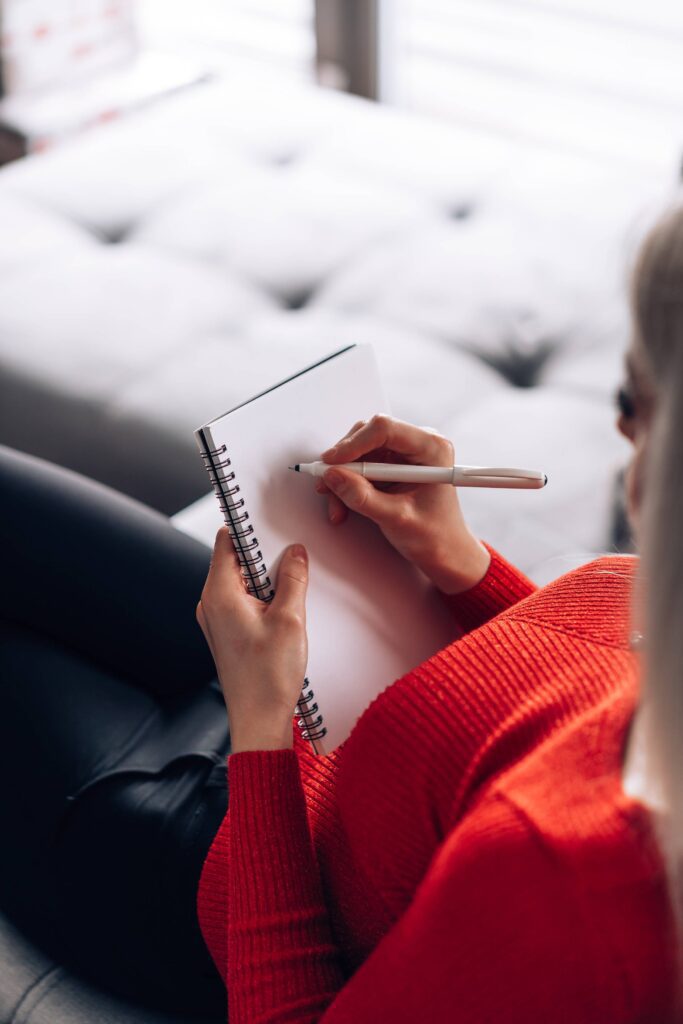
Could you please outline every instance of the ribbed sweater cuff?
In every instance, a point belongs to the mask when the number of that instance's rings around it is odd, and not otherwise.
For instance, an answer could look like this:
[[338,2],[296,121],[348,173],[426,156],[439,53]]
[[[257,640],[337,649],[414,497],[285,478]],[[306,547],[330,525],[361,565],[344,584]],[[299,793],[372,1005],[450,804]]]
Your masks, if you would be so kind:
[[491,559],[487,572],[481,581],[470,589],[459,594],[442,596],[465,633],[477,628],[516,603],[534,592],[537,588],[535,584],[519,570],[509,563],[492,547],[485,542],[482,542],[491,555]]
[[248,1020],[270,1020],[273,1008],[295,1007],[315,1015],[321,1013],[342,983],[322,893],[318,869],[310,837],[306,807],[296,754],[293,750],[236,753],[228,759],[230,803],[230,833],[228,907],[229,932],[228,993],[231,1024]]
[[229,803],[231,826],[231,873],[251,877],[258,873],[260,886],[246,886],[231,893],[231,900],[239,917],[257,912],[262,906],[272,912],[292,904],[290,888],[294,879],[311,873],[299,868],[312,854],[304,795],[301,785],[297,758],[294,750],[285,750],[244,752],[228,757]]

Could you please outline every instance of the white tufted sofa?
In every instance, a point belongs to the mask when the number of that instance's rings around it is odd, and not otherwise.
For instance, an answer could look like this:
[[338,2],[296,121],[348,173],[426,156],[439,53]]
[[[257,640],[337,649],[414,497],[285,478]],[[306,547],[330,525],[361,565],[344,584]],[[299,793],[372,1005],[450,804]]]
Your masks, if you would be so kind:
[[[547,471],[551,482],[543,493],[468,492],[462,497],[475,529],[543,583],[613,544],[617,527],[616,480],[628,451],[613,429],[612,394],[619,380],[621,352],[629,330],[624,297],[628,257],[640,232],[667,194],[675,168],[660,174],[495,137],[476,130],[432,124],[346,97],[292,86],[260,90],[230,81],[195,89],[43,155],[0,170],[0,441],[70,466],[176,515],[178,527],[205,538],[208,518],[218,516],[192,436],[192,428],[306,363],[351,341],[371,341],[377,349],[395,415],[440,428],[454,439],[459,460],[529,465]],[[0,1020],[24,1024],[56,1024],[61,1021],[166,1024],[166,1018],[123,1005],[76,983],[6,926],[0,927]]]

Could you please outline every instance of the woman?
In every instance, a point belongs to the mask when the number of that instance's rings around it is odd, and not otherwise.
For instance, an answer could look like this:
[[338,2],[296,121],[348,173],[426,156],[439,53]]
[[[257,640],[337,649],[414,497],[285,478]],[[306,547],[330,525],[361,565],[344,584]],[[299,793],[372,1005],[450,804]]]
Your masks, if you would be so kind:
[[[494,553],[489,556],[467,531],[451,488],[426,486],[383,494],[352,473],[331,469],[324,477],[333,522],[349,509],[372,518],[397,548],[430,575],[472,632],[388,688],[361,718],[350,738],[327,763],[312,758],[292,736],[291,719],[306,665],[305,596],[308,571],[305,549],[295,544],[284,553],[273,604],[264,607],[246,593],[227,530],[220,530],[197,614],[216,664],[231,723],[230,810],[203,868],[199,907],[205,938],[227,983],[231,1024],[247,1021],[507,1021],[662,1021],[674,1018],[677,1000],[675,914],[680,883],[683,655],[683,546],[679,535],[683,512],[683,211],[677,209],[655,228],[643,246],[633,283],[634,327],[618,426],[634,444],[628,482],[630,515],[645,552],[645,611],[634,606],[634,622],[646,622],[646,691],[639,712],[637,646],[641,631],[630,624],[635,559],[603,558],[537,591]],[[356,426],[325,457],[330,464],[383,454],[418,462],[452,462],[452,446],[433,435],[380,417]],[[655,830],[658,787],[671,814],[659,843]],[[676,870],[671,904],[662,849]],[[438,545],[449,522],[449,544]]]
[[[0,588],[2,696],[0,770],[5,829],[0,850],[0,906],[33,938],[74,969],[126,995],[197,1016],[224,1009],[225,996],[196,925],[195,897],[202,864],[199,910],[203,932],[221,976],[229,978],[232,1019],[297,1019],[303,1010],[315,1020],[330,1003],[330,1019],[397,1019],[487,1019],[478,999],[505,997],[503,1020],[521,1005],[526,1019],[611,1019],[585,1000],[616,987],[612,958],[602,980],[586,976],[605,956],[585,957],[585,946],[603,937],[604,927],[586,939],[575,918],[585,899],[568,888],[564,860],[547,879],[547,831],[532,823],[534,778],[562,805],[546,807],[546,817],[578,829],[587,765],[563,746],[573,734],[589,765],[607,822],[619,800],[622,751],[635,703],[637,664],[629,645],[633,558],[602,559],[541,591],[468,533],[452,490],[429,488],[387,494],[338,490],[327,498],[333,521],[362,501],[402,553],[417,562],[442,590],[465,637],[393,685],[368,710],[343,748],[330,759],[314,758],[301,743],[289,751],[291,700],[302,671],[304,562],[284,562],[277,601],[267,609],[247,601],[222,534],[199,610],[220,670],[237,743],[230,815],[224,820],[227,729],[211,657],[192,615],[209,564],[206,549],[173,530],[166,519],[98,484],[0,448],[0,526],[5,586]],[[623,861],[624,910],[603,948],[621,940],[620,979],[633,983],[622,1002],[654,1020],[666,1001],[671,943],[659,853],[648,846],[644,862]],[[653,294],[650,330],[636,306],[642,344],[634,347],[619,423],[636,445],[630,500],[635,513],[653,406],[663,409],[658,382],[679,383],[674,347],[662,344],[656,373],[649,371],[650,350],[663,330],[654,314],[663,307],[649,283],[665,279],[652,242],[638,274],[644,295]],[[409,457],[422,461],[450,460],[453,452],[444,440],[403,426]],[[590,903],[600,921],[615,878],[612,861],[601,847]],[[333,460],[390,439],[371,435],[382,423],[359,428]],[[667,255],[682,232],[678,219],[655,235]],[[628,805],[641,843],[650,833],[649,819]],[[444,550],[433,542],[448,526],[452,535]],[[263,921],[280,924],[277,935],[261,933]],[[651,929],[644,951],[632,934]],[[304,828],[300,783],[306,798],[309,832]],[[246,674],[255,687],[233,689]],[[440,883],[459,886],[454,897]]]

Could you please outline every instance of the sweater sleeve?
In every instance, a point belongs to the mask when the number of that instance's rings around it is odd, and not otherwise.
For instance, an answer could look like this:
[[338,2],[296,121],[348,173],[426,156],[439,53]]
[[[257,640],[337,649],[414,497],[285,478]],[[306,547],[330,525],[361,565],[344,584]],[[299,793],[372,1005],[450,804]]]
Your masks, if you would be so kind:
[[518,569],[504,559],[494,548],[483,542],[492,557],[486,573],[480,582],[468,590],[456,595],[441,594],[443,599],[451,610],[462,631],[466,633],[484,624],[497,615],[537,590],[536,585]]
[[309,828],[297,757],[293,749],[233,754],[228,759],[230,798],[230,841],[228,865],[228,999],[230,1024],[261,1022],[317,1022],[343,983],[343,975],[330,929]]
[[567,1024],[583,1024],[588,1020],[609,1020],[609,983],[593,978],[596,957],[589,932],[580,918],[572,881],[529,826],[502,800],[491,800],[488,807],[450,835],[434,859],[408,910],[349,982],[345,982],[341,959],[333,941],[307,824],[296,759],[290,750],[236,755],[230,763],[232,825],[229,888],[231,954],[228,969],[230,1024],[285,1022],[292,1024],[370,1024],[382,1019],[397,1024],[426,1020],[433,1024],[480,1024],[488,1020],[511,1024],[560,1019]]

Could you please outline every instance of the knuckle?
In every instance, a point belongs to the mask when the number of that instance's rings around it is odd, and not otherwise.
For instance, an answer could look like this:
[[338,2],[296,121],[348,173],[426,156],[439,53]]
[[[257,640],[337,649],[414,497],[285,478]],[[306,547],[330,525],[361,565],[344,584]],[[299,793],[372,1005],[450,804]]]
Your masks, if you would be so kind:
[[367,421],[362,419],[355,422],[351,428],[345,433],[338,443],[339,444],[346,444],[354,440],[356,434],[367,425]]
[[282,630],[297,630],[303,626],[303,616],[301,612],[296,609],[289,607],[283,607],[276,610],[275,620],[278,627]]
[[363,481],[359,481],[360,486],[354,487],[350,497],[353,502],[354,510],[362,512],[366,509],[370,503],[373,490],[372,486],[362,486]]
[[434,428],[422,428],[430,437],[433,450],[437,457],[447,460],[452,463],[454,460],[454,446],[451,440],[445,437],[441,432]]
[[348,508],[355,512],[365,516],[373,521],[378,522],[383,518],[381,508],[378,504],[376,498],[377,493],[372,484],[368,481],[364,481],[359,479],[350,495],[345,495],[345,501]]
[[414,521],[414,512],[412,506],[406,503],[400,503],[395,510],[394,517],[395,526],[402,530],[411,527]]
[[209,582],[206,583],[198,606],[198,610],[205,620],[210,617],[222,614],[225,609],[226,603],[224,596],[220,589]]
[[387,430],[391,423],[391,418],[386,414],[382,413],[378,413],[373,415],[370,421],[370,425],[379,430]]
[[454,446],[452,441],[441,434],[437,435],[437,440],[440,448],[445,454],[451,458],[454,456]]

